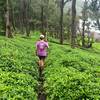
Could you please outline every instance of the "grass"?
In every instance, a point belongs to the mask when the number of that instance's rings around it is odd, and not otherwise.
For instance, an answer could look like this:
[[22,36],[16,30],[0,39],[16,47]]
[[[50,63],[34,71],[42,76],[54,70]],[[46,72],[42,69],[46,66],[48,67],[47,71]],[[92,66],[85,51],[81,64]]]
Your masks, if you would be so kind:
[[61,45],[54,43],[50,42],[49,56],[48,57],[45,70],[44,74],[45,76],[45,82],[44,87],[46,91],[48,98],[48,100],[99,100],[100,98],[100,48],[99,43],[95,43],[93,46],[93,48],[87,49],[81,49],[77,48],[75,49],[71,49],[70,46],[66,45]]
[[34,42],[34,37],[28,39],[26,38],[22,38],[21,36],[17,36],[13,38],[9,39],[5,37],[0,36],[0,74],[1,72],[0,77],[0,97],[1,99],[14,100],[20,100],[18,99],[25,100],[33,100],[37,98],[37,92],[36,94],[37,88],[38,71],[37,69],[38,67],[36,63],[37,58],[35,56],[35,52],[34,54],[35,48]]
[[[50,100],[99,100],[100,98],[100,47],[100,43],[97,43],[93,44],[93,48],[87,49],[82,49],[78,48],[74,49],[71,49],[69,45],[61,45],[57,43],[51,41],[57,41],[50,38],[49,46],[50,46],[48,53],[49,54],[46,60],[46,66],[44,72],[44,76],[45,80],[44,85],[45,91],[47,95],[47,99]],[[38,74],[38,67],[36,63],[38,59],[35,55],[35,44],[38,39],[39,34],[37,32],[32,35],[32,36],[28,38],[18,35],[17,35],[13,38],[9,39],[5,37],[1,36],[0,37],[0,99],[11,100],[37,100],[37,94]]]

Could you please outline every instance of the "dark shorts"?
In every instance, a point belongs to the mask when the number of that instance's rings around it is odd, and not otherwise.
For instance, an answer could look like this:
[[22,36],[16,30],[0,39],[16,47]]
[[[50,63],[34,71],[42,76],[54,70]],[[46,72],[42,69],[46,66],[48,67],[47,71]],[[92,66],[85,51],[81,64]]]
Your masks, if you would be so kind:
[[45,56],[38,56],[40,60],[43,59],[43,60],[47,57]]

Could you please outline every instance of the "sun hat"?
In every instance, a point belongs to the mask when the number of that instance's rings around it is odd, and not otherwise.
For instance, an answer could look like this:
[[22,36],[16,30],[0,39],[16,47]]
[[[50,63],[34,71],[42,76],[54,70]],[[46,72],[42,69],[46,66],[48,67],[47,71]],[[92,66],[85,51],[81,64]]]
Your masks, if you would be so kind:
[[40,38],[44,39],[42,38],[46,37],[42,34],[40,36]]

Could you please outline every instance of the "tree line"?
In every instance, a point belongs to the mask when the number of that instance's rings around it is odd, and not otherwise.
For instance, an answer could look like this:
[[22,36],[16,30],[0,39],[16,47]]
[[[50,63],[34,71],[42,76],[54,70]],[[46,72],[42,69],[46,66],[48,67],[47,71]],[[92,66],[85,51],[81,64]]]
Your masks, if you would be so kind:
[[[89,31],[89,23],[87,23],[88,18],[90,18],[96,21],[95,25],[100,29],[100,1],[98,0],[85,0],[82,8],[81,14],[79,17],[77,14],[76,4],[77,0],[1,0],[0,3],[0,33],[6,36],[7,37],[13,37],[14,33],[26,34],[24,35],[29,36],[30,36],[30,32],[36,30],[40,30],[42,34],[45,34],[47,32],[51,37],[59,39],[60,44],[64,44],[64,40],[66,40],[71,43],[71,47],[73,47],[73,48],[80,44],[80,42],[81,41],[83,47],[90,47],[92,46],[92,42],[89,40],[91,40],[89,35],[88,37],[88,41],[89,42],[85,43],[85,27],[87,27]],[[78,27],[79,23],[79,19],[82,19],[83,21],[82,27],[83,27],[82,31],[80,31],[80,36],[77,33],[78,28],[80,30]],[[69,3],[71,6],[72,7],[66,7]],[[80,39],[80,41],[79,41],[79,37]]]

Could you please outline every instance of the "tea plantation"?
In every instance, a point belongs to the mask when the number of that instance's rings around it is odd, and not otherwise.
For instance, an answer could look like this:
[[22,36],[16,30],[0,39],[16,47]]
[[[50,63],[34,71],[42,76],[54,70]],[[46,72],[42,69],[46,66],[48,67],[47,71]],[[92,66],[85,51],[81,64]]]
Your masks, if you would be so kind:
[[44,87],[46,91],[48,98],[46,99],[51,100],[100,100],[100,44],[98,43],[93,45],[94,47],[90,49],[71,49],[69,46],[65,45],[62,46],[57,44],[51,43],[50,42],[49,58],[48,56],[46,68],[44,73],[45,77],[45,82]]
[[34,55],[34,39],[26,39],[19,37],[21,36],[16,36],[15,38],[9,39],[4,37],[0,37],[0,100],[36,100],[37,98],[37,92],[36,94],[37,88],[37,83],[38,73],[36,61],[36,57]]
[[[99,43],[95,43],[93,44],[93,48],[89,49],[83,49],[75,48],[77,49],[72,49],[67,45],[60,45],[56,43],[50,42],[49,43],[50,47],[48,51],[48,56],[46,60],[46,66],[43,75],[44,73],[44,80],[45,78],[44,84],[44,88],[47,95],[47,100],[100,100],[100,45]],[[38,35],[31,36],[30,38],[26,38],[18,35],[13,38],[9,39],[5,37],[1,36],[0,37],[0,100],[37,100],[37,95],[38,86],[37,88],[38,82],[38,67],[37,63],[36,63],[38,59],[35,55],[35,43],[38,39]]]

